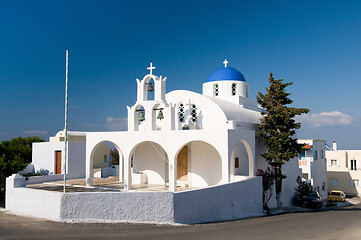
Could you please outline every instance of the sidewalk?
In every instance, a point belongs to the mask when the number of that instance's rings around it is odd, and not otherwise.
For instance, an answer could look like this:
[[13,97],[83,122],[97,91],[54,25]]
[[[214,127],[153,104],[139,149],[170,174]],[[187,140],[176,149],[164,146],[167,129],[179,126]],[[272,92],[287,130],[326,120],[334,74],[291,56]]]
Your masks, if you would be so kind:
[[356,205],[361,203],[361,199],[358,197],[354,197],[352,198],[346,198],[346,202],[335,202],[336,206],[332,206],[326,207],[327,202],[323,202],[322,208],[317,209],[313,208],[304,208],[296,206],[288,207],[283,207],[280,209],[275,208],[271,208],[270,211],[271,213],[268,215],[276,215],[290,213],[312,212],[321,211],[325,211],[337,208],[339,208]]

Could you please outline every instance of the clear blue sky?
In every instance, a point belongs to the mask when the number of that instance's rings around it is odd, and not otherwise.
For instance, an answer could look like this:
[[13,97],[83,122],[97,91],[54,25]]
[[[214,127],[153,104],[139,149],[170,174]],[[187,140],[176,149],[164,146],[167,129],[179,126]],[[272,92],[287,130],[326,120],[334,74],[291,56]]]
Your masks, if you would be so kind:
[[295,106],[311,108],[310,116],[302,118],[305,127],[297,133],[300,138],[324,139],[328,141],[337,140],[340,148],[361,149],[361,94],[361,1],[181,1],[8,1],[0,0],[0,141],[19,136],[37,135],[46,139],[64,127],[65,49],[70,49],[69,100],[69,130],[80,130],[95,131],[124,129],[127,105],[133,105],[136,99],[136,78],[143,78],[150,61],[156,66],[155,74],[168,77],[166,90],[185,89],[201,92],[202,84],[212,71],[222,66],[222,61],[227,58],[230,65],[242,72],[250,86],[251,97],[255,99],[258,90],[263,92],[268,83],[268,73],[273,72],[275,77],[295,82],[289,89]]

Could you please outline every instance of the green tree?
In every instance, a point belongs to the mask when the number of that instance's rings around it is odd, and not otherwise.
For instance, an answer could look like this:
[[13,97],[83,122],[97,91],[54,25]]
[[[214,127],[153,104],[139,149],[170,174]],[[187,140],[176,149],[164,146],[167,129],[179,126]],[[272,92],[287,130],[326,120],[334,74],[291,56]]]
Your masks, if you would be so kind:
[[262,113],[261,123],[259,127],[258,136],[262,139],[268,151],[262,155],[273,169],[275,176],[277,207],[281,208],[281,201],[282,179],[286,177],[282,173],[282,165],[298,155],[301,151],[302,145],[298,144],[295,136],[295,130],[300,128],[301,124],[295,121],[294,118],[297,115],[309,113],[309,109],[303,108],[295,108],[287,106],[293,102],[289,97],[290,93],[285,92],[286,87],[292,84],[292,82],[287,83],[283,83],[283,79],[275,80],[271,72],[269,79],[270,86],[266,90],[266,94],[258,93],[257,100],[263,109]]
[[112,157],[111,162],[112,165],[119,165],[119,154],[117,149],[115,148],[113,149],[111,149],[109,153],[110,156]]
[[0,144],[0,192],[5,192],[5,182],[7,177],[24,169],[31,162],[32,158],[32,142],[43,142],[44,140],[38,137],[29,137],[25,138],[19,137],[13,139],[9,141],[2,141]]

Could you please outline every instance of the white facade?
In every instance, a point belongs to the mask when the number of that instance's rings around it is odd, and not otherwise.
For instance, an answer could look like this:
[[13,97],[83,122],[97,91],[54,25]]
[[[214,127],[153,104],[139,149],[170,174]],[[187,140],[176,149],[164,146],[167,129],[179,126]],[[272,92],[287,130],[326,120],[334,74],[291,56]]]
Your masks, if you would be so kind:
[[333,149],[326,151],[327,163],[327,167],[328,191],[339,190],[344,191],[346,195],[351,196],[361,196],[361,150],[337,150],[337,145],[335,141],[333,144]]
[[327,187],[327,168],[326,166],[327,162],[325,153],[326,149],[325,145],[326,141],[322,140],[306,139],[299,139],[298,142],[300,144],[305,144],[300,155],[298,160],[299,168],[302,169],[302,177],[304,181],[309,181],[312,185],[315,191],[318,191],[322,198],[323,199],[327,199],[328,190]]
[[[261,177],[255,177],[256,169],[265,169],[269,166],[261,155],[266,149],[256,134],[261,116],[261,110],[256,101],[249,98],[249,87],[242,74],[233,68],[227,66],[228,61],[225,66],[213,72],[203,86],[203,94],[182,90],[166,93],[166,77],[153,75],[154,66],[149,66],[150,73],[141,79],[136,79],[137,89],[137,102],[132,106],[128,106],[128,131],[116,132],[103,132],[69,133],[69,146],[68,175],[86,177],[86,187],[92,186],[95,168],[107,166],[108,149],[106,143],[114,144],[119,153],[119,181],[124,183],[124,190],[119,193],[81,193],[65,195],[58,194],[51,197],[63,200],[60,209],[52,219],[76,219],[80,221],[97,220],[102,219],[106,221],[160,222],[159,216],[166,222],[191,223],[232,219],[259,215],[262,211],[262,184]],[[34,144],[33,161],[36,170],[43,168],[52,173],[56,173],[56,154],[60,150],[63,164],[64,148],[63,132],[59,132],[50,142]],[[283,173],[288,177],[283,180],[282,198],[283,206],[291,206],[297,184],[297,179],[302,175],[295,158],[283,166]],[[147,193],[131,192],[134,184],[163,185],[170,191],[159,193]],[[9,181],[10,199],[23,192],[12,185],[20,179],[13,178]],[[156,204],[156,200],[148,202],[152,198],[165,198],[170,200],[166,203]],[[178,186],[187,186],[193,190],[182,192],[177,192]],[[157,215],[138,214],[139,209],[147,212],[157,210]],[[269,207],[276,207],[276,201],[274,196],[269,203]],[[109,204],[91,209],[87,206],[96,206],[99,202]],[[74,205],[70,205],[69,198],[74,200],[79,208],[74,209]],[[173,214],[162,218],[162,211]],[[38,199],[39,192],[31,192]],[[48,176],[58,180],[58,175]],[[57,203],[49,208],[58,208]],[[17,207],[22,205],[17,201]],[[143,203],[139,206],[135,203]]]
[[[50,137],[50,142],[45,142],[33,143],[32,160],[32,164],[34,167],[34,173],[40,172],[50,174],[62,174],[64,169],[63,169],[65,152],[64,131],[59,131],[55,137]],[[71,131],[67,133],[69,137],[68,144],[68,155],[67,170],[67,174],[69,178],[80,178],[85,177],[85,160],[86,136],[85,132],[73,132]],[[61,165],[57,170],[57,164]],[[56,160],[60,157],[60,161]]]

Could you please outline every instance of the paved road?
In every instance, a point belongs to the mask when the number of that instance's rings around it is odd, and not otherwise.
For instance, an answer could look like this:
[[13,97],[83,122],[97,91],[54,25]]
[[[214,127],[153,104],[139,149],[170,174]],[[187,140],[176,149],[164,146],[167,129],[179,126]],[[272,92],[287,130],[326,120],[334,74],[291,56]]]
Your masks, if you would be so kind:
[[182,239],[180,240],[203,239],[209,240],[216,239],[246,239],[250,240],[257,239],[279,239],[283,240],[300,239],[361,239],[361,205],[357,205],[350,207],[328,211],[287,214],[221,223],[215,223],[186,226],[149,225],[127,224],[72,224],[52,222],[40,219],[28,218],[13,215],[0,210],[0,239],[143,239],[151,240],[160,239]]

